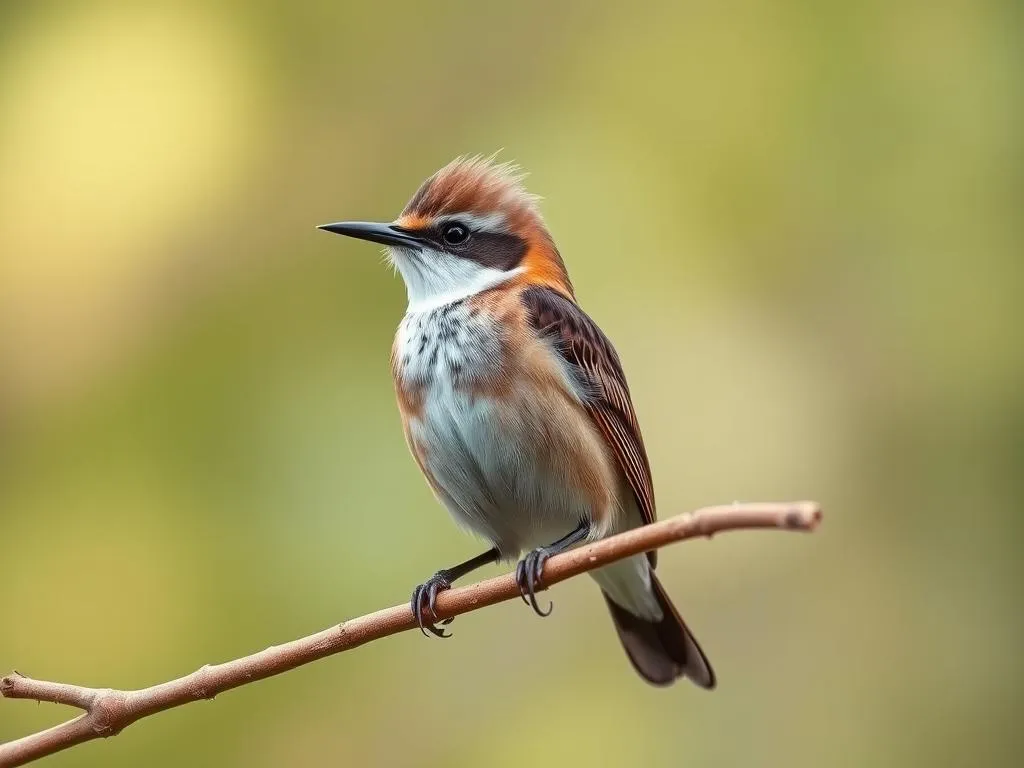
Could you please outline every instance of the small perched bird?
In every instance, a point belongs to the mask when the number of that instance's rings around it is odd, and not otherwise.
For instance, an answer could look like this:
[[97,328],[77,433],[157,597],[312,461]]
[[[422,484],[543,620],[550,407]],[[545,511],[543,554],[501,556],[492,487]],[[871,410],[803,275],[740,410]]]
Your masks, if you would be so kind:
[[[320,229],[381,244],[406,285],[409,305],[393,344],[391,364],[406,442],[432,490],[456,521],[494,545],[485,553],[437,573],[413,591],[411,606],[422,631],[446,637],[434,611],[437,595],[457,579],[486,564],[519,558],[515,576],[524,599],[542,616],[536,596],[546,558],[573,546],[655,521],[655,502],[648,460],[619,356],[597,324],[579,307],[563,260],[515,166],[478,157],[456,159],[426,180],[393,223],[342,222],[324,225]],[[708,690],[716,685],[711,665],[655,576],[656,553],[650,551],[593,571],[628,657],[639,674],[653,685],[667,685],[684,676]]]

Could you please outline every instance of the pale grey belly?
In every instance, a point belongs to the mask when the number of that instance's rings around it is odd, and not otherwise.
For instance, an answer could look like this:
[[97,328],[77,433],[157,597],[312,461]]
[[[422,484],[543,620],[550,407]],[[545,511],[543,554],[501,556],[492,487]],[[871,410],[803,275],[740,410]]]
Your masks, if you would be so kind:
[[433,477],[443,501],[456,521],[496,545],[505,558],[514,558],[522,551],[551,543],[575,528],[582,519],[589,519],[592,513],[585,495],[569,486],[564,475],[539,446],[545,438],[542,414],[517,413],[514,419],[503,418],[494,402],[486,397],[473,397],[446,387],[437,387],[427,399],[421,416],[410,420],[411,434],[424,449],[424,464]]
[[[515,419],[501,418],[493,401],[448,392],[449,396],[428,401],[420,419],[410,420],[413,436],[425,450],[424,463],[433,478],[443,501],[456,521],[496,545],[505,559],[515,559],[522,551],[551,544],[575,528],[582,519],[591,519],[592,512],[584,495],[570,487],[556,463],[546,459],[540,441],[551,438],[536,420],[544,415],[518,412]],[[651,591],[646,555],[638,555],[590,573],[606,593],[616,602],[639,615],[658,620],[662,613]],[[626,527],[636,524],[639,513],[634,507],[618,522]]]

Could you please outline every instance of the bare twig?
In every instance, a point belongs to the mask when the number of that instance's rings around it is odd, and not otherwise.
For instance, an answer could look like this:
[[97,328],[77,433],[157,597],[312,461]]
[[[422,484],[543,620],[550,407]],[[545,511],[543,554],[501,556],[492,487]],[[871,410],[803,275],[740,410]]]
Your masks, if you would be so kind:
[[[113,736],[139,719],[200,699],[210,699],[222,692],[275,675],[380,638],[417,627],[408,603],[355,618],[317,633],[228,662],[206,666],[184,677],[138,690],[97,689],[33,679],[16,672],[0,679],[0,694],[5,697],[66,704],[85,710],[82,715],[52,728],[0,745],[0,768],[20,765],[95,738]],[[682,515],[610,537],[550,558],[543,567],[543,583],[548,586],[623,558],[680,541],[731,530],[769,528],[811,532],[821,520],[821,509],[813,502],[790,503],[743,503],[702,509],[691,515]],[[437,601],[438,619],[452,617],[520,596],[513,575],[509,574],[441,593]]]

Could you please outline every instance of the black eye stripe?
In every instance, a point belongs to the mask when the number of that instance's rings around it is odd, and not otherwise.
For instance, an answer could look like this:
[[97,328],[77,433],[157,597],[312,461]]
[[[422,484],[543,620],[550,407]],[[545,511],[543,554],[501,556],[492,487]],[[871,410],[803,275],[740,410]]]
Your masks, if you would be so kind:
[[453,247],[460,245],[464,245],[465,241],[459,244],[455,244],[447,242],[444,236],[447,229],[454,226],[459,226],[465,229],[468,235],[467,240],[475,237],[477,233],[469,226],[458,221],[447,221],[440,224],[436,224],[420,232],[421,236],[440,250],[454,252]]
[[[522,238],[511,233],[477,230],[457,220],[450,220],[420,233],[437,250],[477,263],[484,267],[506,271],[514,268],[520,264],[528,248],[526,241]],[[446,229],[455,225],[463,227],[469,235],[460,243],[448,243],[444,236]]]
[[519,265],[527,250],[527,244],[523,239],[513,234],[489,232],[479,232],[474,234],[468,246],[459,254],[464,258],[471,259],[484,267],[506,271],[514,268]]

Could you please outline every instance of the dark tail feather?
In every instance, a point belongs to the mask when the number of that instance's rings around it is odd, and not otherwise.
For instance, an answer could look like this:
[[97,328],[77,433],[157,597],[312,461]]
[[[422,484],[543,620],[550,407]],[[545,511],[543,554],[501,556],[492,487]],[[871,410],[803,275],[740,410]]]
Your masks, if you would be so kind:
[[715,674],[706,656],[670,601],[652,570],[650,574],[653,591],[664,615],[661,621],[653,622],[636,616],[604,595],[620,639],[629,658],[637,672],[652,685],[663,686],[671,684],[676,678],[685,676],[702,688],[713,689],[716,684]]

